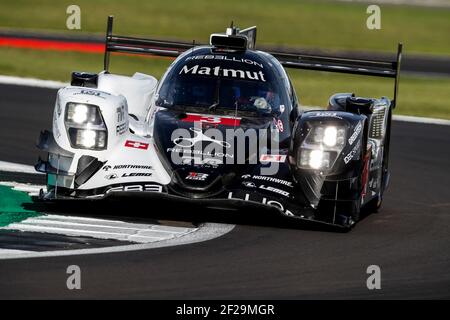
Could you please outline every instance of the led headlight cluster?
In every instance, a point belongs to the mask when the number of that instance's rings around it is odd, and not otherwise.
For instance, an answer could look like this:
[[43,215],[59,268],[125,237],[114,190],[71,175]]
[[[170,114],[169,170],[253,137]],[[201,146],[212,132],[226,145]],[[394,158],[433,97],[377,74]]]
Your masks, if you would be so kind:
[[310,124],[309,131],[305,139],[298,150],[297,163],[298,167],[306,169],[323,170],[330,169],[332,166],[338,155],[342,150],[345,145],[346,128],[342,126],[330,125],[320,125],[314,126]]
[[98,106],[87,104],[83,104],[69,102],[66,106],[65,122],[72,148],[78,148],[96,150],[102,150],[106,149],[107,143],[107,129]]

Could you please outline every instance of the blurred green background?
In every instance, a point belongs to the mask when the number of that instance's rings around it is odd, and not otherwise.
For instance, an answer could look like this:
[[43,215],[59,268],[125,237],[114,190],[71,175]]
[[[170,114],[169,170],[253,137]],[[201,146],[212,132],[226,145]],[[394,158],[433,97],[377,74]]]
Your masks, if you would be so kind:
[[[128,1],[110,0],[80,0],[75,2],[47,0],[0,0],[0,30],[6,29],[77,34],[97,33],[102,35],[106,27],[106,18],[110,13],[115,16],[114,32],[119,34],[207,42],[211,32],[220,32],[233,21],[242,28],[254,25],[258,26],[258,44],[294,47],[305,49],[318,48],[332,52],[342,50],[359,50],[379,52],[395,52],[398,41],[404,42],[406,54],[433,56],[450,56],[450,9],[415,6],[381,5],[381,30],[370,30],[366,28],[367,4],[330,1],[308,1],[230,0],[226,1],[204,0],[179,1],[173,0]],[[103,68],[102,56],[98,54],[42,51],[0,47],[0,74],[68,81],[72,70],[78,70],[99,72]],[[392,96],[392,84],[391,80],[308,71],[288,70],[303,105],[326,105],[329,96],[335,92],[354,92],[359,95]],[[450,119],[450,77],[431,77],[402,75],[401,80],[397,113]],[[131,74],[137,71],[151,74],[159,78],[171,60],[145,57],[113,56],[110,71],[125,74]],[[66,9],[71,3],[81,7],[81,30],[71,31],[66,29]]]

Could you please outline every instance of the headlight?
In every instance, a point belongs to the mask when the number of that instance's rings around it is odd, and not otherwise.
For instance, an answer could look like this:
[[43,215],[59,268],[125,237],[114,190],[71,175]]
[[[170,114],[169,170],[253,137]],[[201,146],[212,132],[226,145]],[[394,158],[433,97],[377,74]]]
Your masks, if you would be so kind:
[[69,128],[69,137],[73,148],[93,149],[100,150],[106,148],[106,131],[85,129]]
[[308,168],[313,169],[326,169],[330,168],[330,164],[331,152],[327,151],[320,150],[314,149],[300,149],[300,167]]
[[345,142],[345,134],[346,130],[342,127],[330,126],[319,126],[313,128],[313,143],[318,144],[323,144],[327,147],[340,147],[344,146]]
[[66,123],[81,124],[86,124],[101,125],[103,121],[98,107],[93,105],[73,103],[69,102],[66,107]]
[[342,150],[345,144],[346,128],[342,126],[328,125],[327,126],[323,125],[313,126],[310,123],[310,128],[306,138],[305,139],[298,150],[297,161],[297,166],[301,168],[317,170],[326,170],[332,167],[338,155]]
[[107,143],[107,129],[98,106],[92,105],[69,102],[66,106],[65,122],[70,142],[73,148],[77,148],[95,150],[102,150],[106,149]]

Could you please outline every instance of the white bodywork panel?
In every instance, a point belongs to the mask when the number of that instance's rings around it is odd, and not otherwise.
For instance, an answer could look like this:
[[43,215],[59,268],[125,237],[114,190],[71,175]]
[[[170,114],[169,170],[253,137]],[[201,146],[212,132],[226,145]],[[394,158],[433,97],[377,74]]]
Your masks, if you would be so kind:
[[[98,188],[114,184],[140,182],[156,182],[164,185],[169,183],[171,179],[169,175],[164,168],[158,158],[157,152],[154,146],[152,138],[145,138],[130,134],[128,134],[123,144],[118,145],[115,149],[111,150],[108,160],[102,168],[84,184],[79,189],[81,190]],[[131,145],[131,141],[148,149],[125,146]]]
[[98,90],[105,91],[117,95],[122,95],[126,98],[128,106],[128,112],[140,118],[145,118],[150,107],[150,102],[158,83],[157,79],[151,76],[140,73],[136,73],[131,77],[106,73],[100,73],[98,79]]
[[[72,176],[54,175],[49,175],[49,183],[55,185],[68,188],[74,188],[74,175],[77,169],[78,161],[81,156],[91,156],[106,164],[85,183],[79,186],[79,190],[93,189],[114,184],[156,182],[163,185],[170,183],[170,176],[161,164],[152,138],[149,133],[149,125],[145,120],[150,108],[158,82],[154,77],[140,73],[136,73],[131,77],[106,73],[100,73],[98,77],[98,88],[90,88],[70,86],[58,90],[53,119],[53,133],[56,143],[62,148],[74,154],[73,158],[59,157],[53,154],[49,154],[49,161],[51,165],[63,171],[69,172]],[[68,129],[65,122],[66,106],[68,102],[94,105],[99,107],[107,130],[107,148],[101,151],[73,148],[70,143],[68,135]]]

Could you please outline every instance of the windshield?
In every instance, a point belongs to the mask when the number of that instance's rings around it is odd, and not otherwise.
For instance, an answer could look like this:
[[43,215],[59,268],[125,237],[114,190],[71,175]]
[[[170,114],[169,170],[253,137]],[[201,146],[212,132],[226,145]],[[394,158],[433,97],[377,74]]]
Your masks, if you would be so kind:
[[[256,65],[256,61],[253,65],[232,63],[223,61],[194,61],[190,60],[189,63],[182,61],[170,71],[159,91],[157,105],[168,108],[175,107],[194,107],[207,109],[211,112],[232,111],[251,113],[258,115],[271,115],[280,113],[280,105],[283,104],[280,92],[279,83],[268,70],[264,70],[261,64]],[[251,60],[246,60],[250,64]]]

